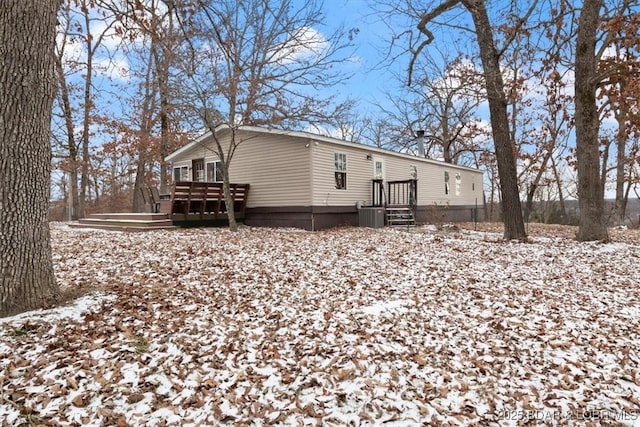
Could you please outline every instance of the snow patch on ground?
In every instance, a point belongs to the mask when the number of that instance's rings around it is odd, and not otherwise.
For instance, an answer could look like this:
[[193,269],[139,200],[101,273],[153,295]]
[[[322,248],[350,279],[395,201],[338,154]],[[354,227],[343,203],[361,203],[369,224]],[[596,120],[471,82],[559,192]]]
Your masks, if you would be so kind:
[[58,280],[64,287],[99,290],[66,307],[33,312],[0,320],[0,425],[320,425],[498,425],[597,425],[616,421],[628,426],[640,425],[640,270],[634,268],[640,258],[639,236],[628,231],[617,231],[615,243],[578,243],[566,237],[574,232],[554,227],[552,234],[534,235],[528,243],[502,241],[499,232],[428,229],[405,230],[344,228],[314,233],[297,230],[274,230],[244,227],[236,234],[223,229],[190,229],[167,232],[119,233],[72,229],[61,225],[52,227],[53,259]]
[[[0,318],[0,324],[7,323],[17,324],[21,322],[38,321],[45,321],[52,322],[66,319],[79,321],[86,313],[96,311],[104,302],[116,300],[116,296],[103,293],[94,293],[80,298],[74,301],[70,306],[58,307],[50,309],[38,310],[23,313],[10,317]],[[99,277],[102,274],[98,273]]]
[[372,315],[376,316],[385,313],[401,313],[406,312],[406,305],[410,304],[410,301],[400,300],[394,300],[390,301],[380,302],[379,303],[369,306],[364,307],[361,309],[363,313]]

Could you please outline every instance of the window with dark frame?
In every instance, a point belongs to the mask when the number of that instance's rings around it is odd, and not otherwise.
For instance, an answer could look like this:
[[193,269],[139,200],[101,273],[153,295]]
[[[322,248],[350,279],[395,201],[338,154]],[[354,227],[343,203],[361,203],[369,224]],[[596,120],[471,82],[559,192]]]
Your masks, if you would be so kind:
[[347,163],[346,154],[342,153],[335,153],[334,155],[335,171],[334,169],[335,183],[335,188],[337,189],[346,190],[347,186]]
[[215,161],[213,162],[208,162],[206,166],[207,178],[207,182],[222,182],[223,180],[221,165],[221,161]]
[[189,181],[189,170],[188,166],[183,166],[179,167],[174,167],[173,172],[174,170],[173,178],[174,176],[174,181]]
[[205,161],[203,157],[198,159],[193,159],[191,162],[192,180],[198,182],[203,182],[206,180]]
[[449,172],[447,171],[444,172],[445,190],[445,195],[448,195],[450,192],[450,179]]

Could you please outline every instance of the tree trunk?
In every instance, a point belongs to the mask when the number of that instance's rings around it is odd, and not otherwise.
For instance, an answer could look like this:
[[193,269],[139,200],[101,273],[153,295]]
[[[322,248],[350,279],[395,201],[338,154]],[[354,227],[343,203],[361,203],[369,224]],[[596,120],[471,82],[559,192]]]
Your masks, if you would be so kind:
[[132,205],[132,211],[138,213],[147,212],[147,207],[141,192],[146,191],[145,184],[146,167],[145,162],[142,158],[142,154],[140,153],[137,163],[136,170],[134,186]]
[[54,94],[54,47],[58,2],[54,1],[16,0],[4,0],[0,9],[0,255],[0,317],[47,306],[57,301],[59,292],[54,276],[48,222],[51,148],[49,139],[52,105]]
[[533,203],[535,195],[538,189],[543,175],[547,168],[547,164],[550,159],[552,155],[552,150],[550,149],[544,154],[542,162],[528,190],[525,205],[525,210],[527,214],[527,223],[530,216],[533,211]]
[[568,219],[566,209],[564,198],[564,194],[562,188],[562,180],[558,171],[558,169],[553,156],[551,158],[552,165],[552,169],[557,186],[558,190],[558,196],[560,208],[561,222],[562,224],[566,224]]
[[165,159],[169,154],[169,139],[170,135],[169,122],[169,112],[168,75],[169,71],[166,62],[166,54],[162,57],[162,62],[157,65],[158,73],[158,81],[160,100],[160,128],[161,132],[160,139],[160,193],[165,194],[168,192],[167,179],[167,164]]
[[[91,115],[92,105],[93,101],[91,96],[93,65],[93,56],[94,52],[93,39],[90,35],[90,26],[91,24],[88,12],[84,14],[85,22],[86,38],[85,47],[87,51],[86,75],[84,84],[83,105],[83,127],[81,140],[82,144],[82,164],[81,169],[82,171],[80,189],[78,218],[84,218],[86,215],[87,190],[89,183],[89,167],[90,163],[89,146]],[[86,11],[87,5],[83,2],[82,6]]]
[[626,193],[624,187],[626,179],[625,174],[625,168],[627,163],[626,150],[627,135],[626,128],[626,115],[624,112],[624,108],[620,108],[616,116],[618,127],[616,138],[617,157],[616,172],[615,214],[616,221],[618,225],[623,225],[625,220],[628,196],[628,190]]
[[510,135],[506,100],[498,53],[495,48],[492,29],[483,0],[464,1],[465,6],[473,16],[486,85],[494,143],[496,155],[502,200],[502,207],[504,223],[504,239],[524,239],[526,236],[518,187],[514,145]]
[[608,240],[608,233],[604,213],[604,193],[600,173],[600,157],[598,140],[599,120],[596,102],[597,72],[598,61],[595,52],[597,29],[600,21],[599,12],[603,0],[584,0],[577,31],[575,66],[575,114],[577,171],[579,207],[580,211],[577,238],[580,241]]
[[69,164],[69,191],[72,199],[70,219],[77,220],[80,209],[78,191],[78,155],[74,132],[73,113],[70,100],[70,97],[62,65],[62,57],[56,58],[56,71],[58,88],[64,116],[65,126],[67,134],[67,147],[69,154],[68,158]]
[[231,193],[229,173],[228,166],[225,162],[221,162],[223,173],[223,189],[225,202],[227,211],[229,226],[230,231],[238,231],[238,226],[235,217],[234,204],[234,200]]

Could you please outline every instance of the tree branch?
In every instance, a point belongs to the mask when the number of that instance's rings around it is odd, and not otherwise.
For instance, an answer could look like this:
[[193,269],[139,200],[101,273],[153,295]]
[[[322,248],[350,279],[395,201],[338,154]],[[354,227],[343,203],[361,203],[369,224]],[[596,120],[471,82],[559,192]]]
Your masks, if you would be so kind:
[[422,16],[420,21],[417,26],[419,31],[426,36],[426,40],[423,40],[417,48],[418,49],[412,51],[412,57],[409,64],[408,71],[408,81],[407,85],[411,87],[414,66],[418,57],[424,48],[433,41],[434,37],[432,32],[425,26],[434,19],[457,6],[460,2],[460,0],[446,0],[430,12]]

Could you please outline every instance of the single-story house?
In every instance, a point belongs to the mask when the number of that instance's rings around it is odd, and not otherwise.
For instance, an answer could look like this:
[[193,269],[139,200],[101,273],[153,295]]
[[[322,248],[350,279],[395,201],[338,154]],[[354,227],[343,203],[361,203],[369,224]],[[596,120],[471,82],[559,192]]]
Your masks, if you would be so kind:
[[[415,222],[471,221],[483,205],[483,173],[479,170],[310,133],[249,126],[243,126],[236,130],[236,141],[240,141],[230,164],[230,182],[250,185],[243,223],[254,226],[293,227],[316,230],[347,224],[356,225],[362,218],[359,211],[370,206],[405,205],[412,207]],[[174,181],[195,181],[216,182],[221,181],[218,156],[214,152],[215,143],[211,133],[207,133],[169,155],[166,159],[171,165]],[[215,130],[224,147],[229,145],[230,129],[224,125]]]

